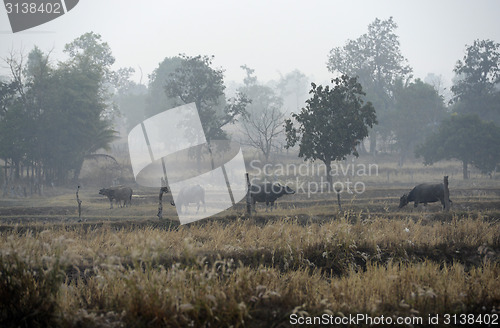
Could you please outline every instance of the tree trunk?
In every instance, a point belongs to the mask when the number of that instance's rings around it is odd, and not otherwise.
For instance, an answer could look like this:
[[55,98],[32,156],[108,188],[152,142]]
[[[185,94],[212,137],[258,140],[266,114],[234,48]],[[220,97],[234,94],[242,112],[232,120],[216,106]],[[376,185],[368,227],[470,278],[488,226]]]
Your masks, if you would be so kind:
[[468,173],[468,163],[467,161],[463,161],[463,179],[466,180],[469,178]]
[[326,168],[326,175],[328,186],[328,191],[334,190],[333,189],[333,184],[331,172],[331,161],[324,161]]
[[14,175],[15,181],[19,181],[20,177],[20,163],[19,161],[15,161],[14,164],[15,172],[14,170]]
[[444,176],[444,209],[447,213],[448,212],[450,208],[449,195],[448,177],[449,176]]
[[376,132],[373,132],[372,130],[372,134],[370,136],[370,154],[374,155],[376,154],[377,136]]

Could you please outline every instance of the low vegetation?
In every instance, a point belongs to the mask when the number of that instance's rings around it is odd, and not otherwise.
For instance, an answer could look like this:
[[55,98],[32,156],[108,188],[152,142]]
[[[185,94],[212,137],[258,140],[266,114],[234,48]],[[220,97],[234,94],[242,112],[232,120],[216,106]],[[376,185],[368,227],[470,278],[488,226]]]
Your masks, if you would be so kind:
[[251,218],[237,217],[202,221],[184,227],[167,220],[160,223],[146,219],[137,220],[135,225],[130,221],[106,221],[13,225],[4,225],[0,240],[0,291],[1,325],[6,326],[63,326],[70,327],[93,326],[111,327],[134,326],[232,326],[259,327],[265,325],[289,325],[291,314],[307,316],[328,314],[336,317],[364,313],[374,316],[401,316],[426,318],[433,313],[496,313],[500,303],[500,223],[494,211],[443,214],[438,212],[421,212],[411,217],[399,212],[401,218],[391,218],[376,214],[370,217],[351,211],[333,214],[330,219],[313,217],[280,217],[278,209],[278,214]]

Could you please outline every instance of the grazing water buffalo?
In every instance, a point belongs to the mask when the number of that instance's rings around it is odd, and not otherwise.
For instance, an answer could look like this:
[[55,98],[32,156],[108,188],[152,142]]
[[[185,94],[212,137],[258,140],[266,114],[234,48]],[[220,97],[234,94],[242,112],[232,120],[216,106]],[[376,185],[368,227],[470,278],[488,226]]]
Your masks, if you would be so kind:
[[269,183],[264,183],[266,184],[251,185],[250,192],[254,212],[256,212],[255,207],[256,202],[266,202],[266,211],[267,213],[269,204],[271,204],[271,212],[273,207],[276,200],[282,196],[286,194],[293,194],[296,192],[287,186],[283,186],[278,183],[273,184]]
[[410,202],[414,201],[414,207],[417,207],[419,203],[423,203],[425,207],[428,203],[440,201],[444,207],[444,184],[428,184],[424,183],[416,186],[407,194],[401,195],[399,208],[406,206]]
[[129,207],[131,204],[132,195],[133,191],[130,187],[118,186],[114,186],[116,187],[104,188],[100,189],[99,194],[107,196],[110,202],[110,209],[114,208],[113,207],[113,199],[115,199],[117,203],[120,207],[122,207],[121,202],[123,199],[123,206],[127,206],[126,205],[128,201]]
[[176,203],[173,201],[171,201],[171,205],[176,206],[178,213],[182,213],[182,206],[184,205],[186,208],[187,213],[187,208],[190,203],[194,203],[197,205],[197,209],[196,213],[198,213],[201,204],[203,204],[205,213],[206,212],[205,197],[205,192],[204,188],[199,185],[194,185],[192,186],[188,186],[181,189],[176,199]]

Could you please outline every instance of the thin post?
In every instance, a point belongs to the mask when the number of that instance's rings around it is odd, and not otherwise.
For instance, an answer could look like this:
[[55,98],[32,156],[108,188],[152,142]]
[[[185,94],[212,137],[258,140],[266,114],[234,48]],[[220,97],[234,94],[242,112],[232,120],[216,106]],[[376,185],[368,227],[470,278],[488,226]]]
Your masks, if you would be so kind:
[[341,199],[340,194],[341,190],[340,187],[337,186],[335,190],[336,194],[337,194],[337,198],[339,209],[339,211],[342,211],[341,203]]
[[159,199],[159,204],[158,213],[157,215],[161,221],[162,218],[162,210],[163,212],[162,200],[163,194],[169,192],[168,187],[162,187],[160,188]]
[[76,193],[76,197],[78,205],[78,217],[81,218],[81,206],[82,202],[79,198],[79,192],[80,186],[78,185]]
[[448,176],[444,176],[444,211],[447,212],[448,212],[450,208],[449,195],[448,178]]
[[250,215],[251,215],[251,195],[250,190],[251,192],[251,186],[249,178],[249,174],[247,173],[246,172],[247,189],[246,202],[247,214]]

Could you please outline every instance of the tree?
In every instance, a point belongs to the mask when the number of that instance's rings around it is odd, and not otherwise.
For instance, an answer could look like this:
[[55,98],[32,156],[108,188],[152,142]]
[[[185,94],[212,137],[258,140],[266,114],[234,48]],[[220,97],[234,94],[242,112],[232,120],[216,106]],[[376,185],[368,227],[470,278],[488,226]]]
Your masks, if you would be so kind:
[[463,173],[463,178],[468,180],[468,164],[474,165],[484,173],[489,173],[495,170],[496,165],[500,162],[500,128],[491,122],[487,122],[481,121],[477,115],[461,115],[453,114],[451,117],[443,121],[439,127],[438,131],[426,138],[425,142],[417,147],[416,152],[417,157],[423,157],[425,165],[431,165],[436,162],[445,159],[456,159],[462,161]]
[[12,50],[9,57],[5,59],[11,71],[11,80],[8,87],[9,93],[8,101],[3,103],[3,118],[0,116],[1,122],[0,137],[3,149],[6,167],[9,160],[11,169],[10,178],[17,180],[20,176],[22,164],[33,167],[39,165],[40,156],[37,139],[39,127],[37,123],[45,105],[50,98],[47,94],[47,79],[51,72],[48,62],[48,55],[44,54],[35,46],[28,56],[28,61],[23,53],[15,54]]
[[405,81],[411,77],[412,68],[408,65],[407,61],[401,53],[399,39],[395,32],[397,25],[391,17],[386,20],[375,19],[368,27],[368,33],[361,35],[357,40],[349,40],[345,46],[333,48],[330,52],[327,67],[330,72],[344,74],[350,76],[357,76],[360,83],[366,93],[366,98],[376,107],[379,123],[379,128],[371,134],[370,143],[370,152],[374,153],[376,145],[376,132],[386,137],[391,134],[390,111],[394,103],[394,88],[398,80]]
[[50,89],[51,101],[50,105],[45,109],[40,121],[43,130],[39,133],[40,147],[42,151],[44,164],[53,170],[47,172],[48,179],[56,179],[63,183],[66,179],[69,171],[73,171],[73,180],[77,180],[85,159],[93,157],[95,152],[102,148],[108,150],[110,144],[115,138],[115,132],[111,127],[111,122],[103,115],[108,105],[101,96],[100,80],[95,80],[93,74],[76,67],[62,65],[54,74],[50,81],[51,91]]
[[94,155],[97,150],[108,147],[115,134],[110,121],[106,117],[106,111],[109,107],[109,98],[108,86],[111,75],[110,66],[114,61],[108,45],[100,40],[100,35],[88,32],[65,47],[65,51],[70,54],[70,58],[56,67],[51,66],[47,55],[36,47],[30,52],[26,64],[23,56],[15,57],[11,52],[11,57],[6,60],[12,70],[11,85],[15,87],[15,94],[9,96],[2,105],[2,112],[0,119],[0,142],[6,146],[1,149],[3,159],[10,161],[18,176],[20,164],[32,168],[32,179],[35,174],[40,184],[42,180],[66,182],[70,171],[74,179],[78,178],[84,160]]
[[242,68],[248,73],[244,81],[245,86],[238,90],[247,96],[252,101],[246,108],[247,113],[242,120],[242,124],[245,131],[246,143],[252,147],[261,151],[264,157],[267,164],[277,138],[283,133],[284,115],[281,110],[283,103],[282,98],[277,96],[271,88],[257,83],[257,79],[253,74],[254,70],[242,65]]
[[106,118],[106,112],[109,107],[107,103],[110,97],[106,83],[111,83],[113,77],[110,67],[115,60],[107,43],[101,41],[101,35],[91,32],[83,35],[65,46],[65,52],[71,56],[59,69],[60,73],[57,77],[62,82],[66,89],[64,94],[58,94],[63,101],[60,105],[67,114],[70,121],[66,126],[71,128],[70,134],[74,137],[72,147],[72,158],[73,165],[69,167],[74,170],[74,180],[78,179],[84,160],[101,148],[108,149],[110,144],[115,138],[115,132],[111,127],[111,121]]
[[395,109],[391,117],[392,121],[393,131],[396,141],[396,147],[398,148],[400,155],[399,165],[402,166],[408,154],[412,154],[416,145],[422,143],[426,136],[435,131],[446,113],[443,98],[439,95],[434,87],[418,79],[407,86],[400,83],[400,87],[395,89]]
[[276,86],[276,88],[279,92],[280,95],[283,100],[284,106],[285,111],[295,110],[299,111],[302,106],[307,98],[309,85],[309,80],[305,74],[296,69],[289,73],[284,76],[281,76],[279,81]]
[[175,73],[176,69],[180,68],[183,59],[180,57],[167,57],[162,61],[149,77],[148,92],[146,103],[145,116],[150,117],[176,106],[177,101],[175,97],[168,96],[166,89],[166,82],[170,79],[171,75]]
[[66,63],[66,65],[71,65],[89,73],[89,74],[93,74],[99,84],[112,81],[112,73],[110,67],[115,61],[108,43],[101,41],[101,35],[91,32],[87,32],[70,43],[65,45],[64,51],[71,57]]
[[298,127],[295,126],[291,119],[287,119],[285,123],[287,143],[287,148],[299,143],[299,157],[304,157],[305,160],[320,160],[324,162],[327,170],[327,180],[330,188],[332,187],[331,162],[337,160],[344,160],[346,156],[351,154],[358,156],[356,148],[360,141],[368,135],[368,128],[377,123],[375,111],[370,102],[365,103],[363,99],[364,93],[357,79],[344,75],[331,81],[335,84],[333,88],[318,86],[312,83],[311,96],[306,102],[306,107],[298,114],[291,114]]
[[166,93],[169,97],[173,97],[182,104],[195,103],[197,107],[207,141],[210,145],[210,141],[214,139],[227,139],[227,135],[222,128],[226,125],[235,122],[238,116],[245,113],[246,106],[249,102],[245,95],[239,94],[234,98],[226,100],[224,92],[223,70],[212,68],[212,63],[213,57],[205,56],[190,57],[185,55],[180,55],[182,60],[180,65],[174,72],[170,74],[165,86]]
[[123,120],[119,123],[122,123],[126,129],[126,133],[134,127],[146,119],[145,113],[148,91],[147,87],[141,83],[137,83],[131,80],[131,74],[136,71],[132,68],[121,68],[115,72],[114,80],[114,84],[116,91],[114,95],[113,102],[117,105]]
[[500,126],[500,91],[499,87],[500,83],[500,44],[489,40],[475,40],[472,46],[466,46],[466,54],[463,59],[458,61],[455,67],[454,71],[457,76],[457,80],[451,89],[454,95],[451,101],[455,106],[454,110],[459,113],[466,114],[477,114],[482,119],[488,121],[493,121]]

